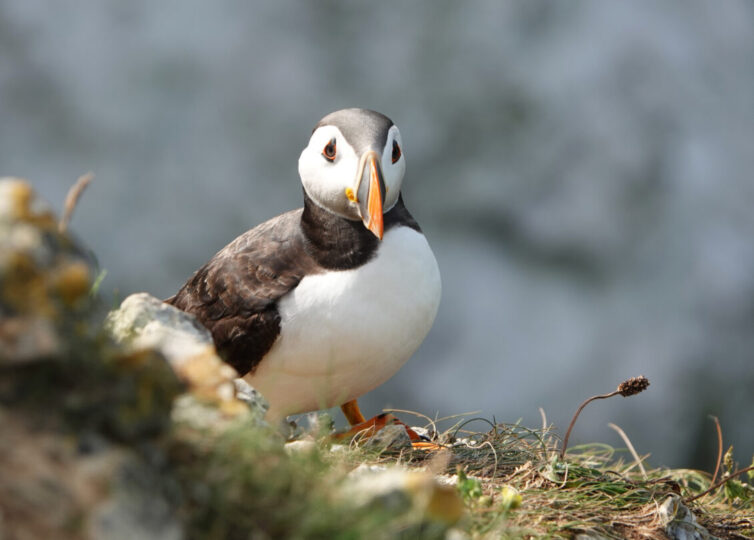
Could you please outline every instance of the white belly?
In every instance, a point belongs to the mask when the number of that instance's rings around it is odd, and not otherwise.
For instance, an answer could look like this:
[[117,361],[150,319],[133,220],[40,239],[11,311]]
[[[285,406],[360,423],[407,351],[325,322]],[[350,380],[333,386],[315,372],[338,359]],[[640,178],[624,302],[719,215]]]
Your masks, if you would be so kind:
[[244,377],[267,398],[271,406],[267,417],[275,421],[291,414],[336,406],[362,395],[385,382],[398,371],[419,346],[432,326],[440,302],[441,284],[436,260],[424,236],[408,227],[398,227],[387,231],[375,256],[366,264],[354,270],[336,271],[305,277],[293,291],[281,299],[278,306],[281,317],[281,335],[253,373]]

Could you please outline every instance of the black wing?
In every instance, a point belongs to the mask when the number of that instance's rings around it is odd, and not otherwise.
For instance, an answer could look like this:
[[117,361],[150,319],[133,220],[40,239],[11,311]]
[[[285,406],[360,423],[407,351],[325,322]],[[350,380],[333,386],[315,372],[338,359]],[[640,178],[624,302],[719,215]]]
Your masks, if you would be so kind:
[[277,307],[277,301],[297,286],[304,276],[322,270],[307,253],[300,225],[301,209],[284,214],[262,224],[240,236],[219,252],[190,278],[177,294],[165,301],[180,309],[193,314],[211,332],[219,354],[242,375],[253,370],[272,346],[280,332],[280,317]]

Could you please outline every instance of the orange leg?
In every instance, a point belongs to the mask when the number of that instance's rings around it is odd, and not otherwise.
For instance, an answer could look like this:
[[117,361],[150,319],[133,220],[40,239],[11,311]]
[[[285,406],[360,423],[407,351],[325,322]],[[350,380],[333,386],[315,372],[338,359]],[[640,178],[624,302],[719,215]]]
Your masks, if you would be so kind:
[[354,399],[345,403],[341,405],[341,409],[343,413],[351,425],[361,424],[365,422],[365,419],[358,406],[357,400]]
[[345,432],[335,435],[336,439],[345,439],[350,438],[359,433],[366,432],[365,435],[371,435],[387,425],[403,425],[411,441],[414,448],[428,449],[437,449],[440,447],[432,443],[423,442],[420,436],[408,426],[396,418],[394,415],[385,413],[378,415],[366,421],[360,410],[356,400],[352,400],[340,406],[342,411],[352,427]]

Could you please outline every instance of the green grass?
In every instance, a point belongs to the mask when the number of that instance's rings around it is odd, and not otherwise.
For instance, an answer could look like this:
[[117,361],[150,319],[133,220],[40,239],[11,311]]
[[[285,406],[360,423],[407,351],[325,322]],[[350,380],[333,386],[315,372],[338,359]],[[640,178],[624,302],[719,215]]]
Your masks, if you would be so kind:
[[[483,432],[466,431],[460,423],[435,437],[447,447],[435,453],[410,449],[372,453],[352,448],[351,463],[363,462],[386,465],[397,463],[410,467],[428,468],[439,475],[458,476],[457,487],[466,505],[467,517],[457,526],[472,538],[527,538],[572,537],[578,533],[589,532],[610,538],[665,538],[656,509],[673,494],[688,499],[710,487],[711,474],[689,470],[650,469],[643,474],[629,451],[598,443],[569,448],[565,461],[558,460],[560,441],[548,430],[532,430],[517,424],[498,424],[488,421],[489,429]],[[699,522],[713,534],[722,538],[754,538],[754,497],[730,497],[730,490],[720,489],[689,504]]]
[[378,505],[361,506],[341,496],[341,489],[351,467],[333,458],[324,440],[320,441],[323,446],[291,455],[284,451],[282,439],[274,431],[239,420],[227,429],[213,433],[179,429],[173,434],[168,456],[173,476],[177,478],[183,498],[180,510],[190,538],[213,539],[270,538],[312,538],[354,540],[365,538],[442,538],[445,528],[408,515],[409,508],[385,508]]

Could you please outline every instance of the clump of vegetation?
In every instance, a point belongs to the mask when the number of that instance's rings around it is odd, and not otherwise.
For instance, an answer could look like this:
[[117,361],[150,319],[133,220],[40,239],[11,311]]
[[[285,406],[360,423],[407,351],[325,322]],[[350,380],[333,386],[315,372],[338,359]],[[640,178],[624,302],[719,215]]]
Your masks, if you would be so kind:
[[[436,436],[436,440],[448,440],[440,474],[453,479],[467,506],[468,516],[463,528],[473,538],[530,538],[571,537],[582,532],[608,538],[666,538],[668,528],[684,521],[679,508],[689,507],[697,521],[688,527],[703,527],[719,538],[754,538],[754,499],[751,485],[731,477],[737,473],[730,465],[730,477],[721,488],[705,493],[712,483],[712,475],[701,471],[658,469],[642,470],[630,451],[596,443],[570,448],[566,461],[560,458],[560,442],[550,428],[531,430],[520,425],[494,424],[484,433],[459,430],[457,425]],[[405,450],[397,454],[382,455],[376,462],[383,463],[399,461],[411,467],[431,467],[437,463],[436,455]]]
[[[349,469],[330,463],[321,447],[290,455],[284,451],[283,440],[270,430],[241,421],[221,433],[213,434],[188,433],[178,434],[170,440],[168,455],[171,471],[180,486],[181,496],[181,515],[190,538],[228,539],[241,538],[396,538],[408,528],[404,520],[407,508],[394,509],[377,506],[359,506],[339,495]],[[419,537],[433,538],[442,536],[421,534],[423,525],[429,528],[429,524],[412,523],[412,531]]]

